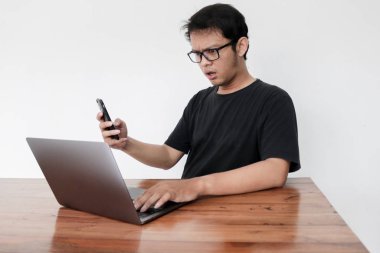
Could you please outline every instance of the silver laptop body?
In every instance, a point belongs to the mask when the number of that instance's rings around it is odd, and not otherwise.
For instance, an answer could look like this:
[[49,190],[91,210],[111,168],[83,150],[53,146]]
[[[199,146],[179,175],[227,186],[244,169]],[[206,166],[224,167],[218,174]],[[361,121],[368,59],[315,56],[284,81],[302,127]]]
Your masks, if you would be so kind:
[[87,212],[135,224],[144,224],[169,212],[185,204],[183,203],[168,202],[163,208],[157,209],[151,209],[143,213],[136,210],[132,200],[144,191],[139,188],[132,188],[128,189],[118,167],[111,150],[108,145],[102,142],[75,141],[65,140],[34,138],[26,138],[29,145],[53,193],[59,204],[65,207]]

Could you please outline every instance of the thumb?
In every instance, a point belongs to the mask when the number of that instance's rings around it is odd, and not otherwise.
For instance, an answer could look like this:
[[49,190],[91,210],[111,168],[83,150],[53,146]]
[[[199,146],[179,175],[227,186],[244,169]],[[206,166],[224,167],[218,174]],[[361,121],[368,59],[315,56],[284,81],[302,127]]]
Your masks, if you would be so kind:
[[126,128],[126,125],[124,121],[118,118],[117,117],[114,123],[114,126],[120,128]]
[[121,120],[118,118],[114,121],[113,125],[114,123],[114,126],[119,126],[121,124]]

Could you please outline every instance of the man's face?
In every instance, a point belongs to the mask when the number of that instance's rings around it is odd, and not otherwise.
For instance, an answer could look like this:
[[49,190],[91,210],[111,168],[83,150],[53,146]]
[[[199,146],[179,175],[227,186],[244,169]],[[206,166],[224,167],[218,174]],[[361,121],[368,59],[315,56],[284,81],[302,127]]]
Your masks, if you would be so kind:
[[[219,59],[212,61],[207,60],[203,55],[199,65],[202,71],[205,75],[210,81],[214,85],[221,86],[225,86],[230,84],[235,78],[237,74],[239,69],[238,65],[238,57],[236,53],[232,48],[233,45],[222,48],[219,51]],[[220,31],[216,30],[205,29],[207,30],[198,30],[191,32],[190,36],[192,51],[202,52],[207,49],[218,48],[230,42],[230,40],[224,37]]]

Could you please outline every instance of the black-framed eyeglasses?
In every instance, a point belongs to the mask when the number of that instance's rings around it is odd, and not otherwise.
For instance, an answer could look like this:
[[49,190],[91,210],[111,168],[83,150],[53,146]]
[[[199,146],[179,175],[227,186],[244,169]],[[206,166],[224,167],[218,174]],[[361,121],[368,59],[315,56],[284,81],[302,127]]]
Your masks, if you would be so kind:
[[209,61],[214,61],[220,58],[219,50],[220,50],[228,46],[233,45],[233,41],[230,42],[220,47],[216,48],[212,48],[206,49],[202,51],[191,51],[187,54],[191,61],[195,63],[200,63],[202,60],[202,56],[203,56]]

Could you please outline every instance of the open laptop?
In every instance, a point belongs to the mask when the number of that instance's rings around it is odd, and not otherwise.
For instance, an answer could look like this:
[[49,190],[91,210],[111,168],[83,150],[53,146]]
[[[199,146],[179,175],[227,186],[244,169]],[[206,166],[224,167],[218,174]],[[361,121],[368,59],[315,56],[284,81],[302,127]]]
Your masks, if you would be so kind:
[[133,203],[133,199],[140,195],[144,189],[136,188],[127,188],[110,148],[103,142],[72,141],[68,140],[45,139],[37,138],[26,138],[29,145],[43,173],[59,204],[66,207],[99,215],[135,224],[144,224],[169,212],[185,204],[183,203],[168,202],[164,207],[157,209],[150,208],[147,212],[140,212],[136,210]]

